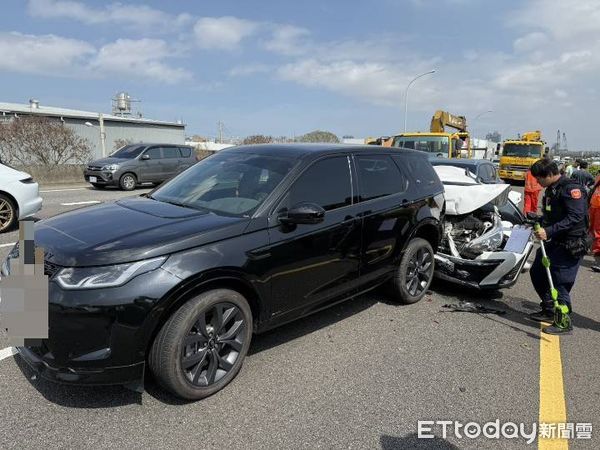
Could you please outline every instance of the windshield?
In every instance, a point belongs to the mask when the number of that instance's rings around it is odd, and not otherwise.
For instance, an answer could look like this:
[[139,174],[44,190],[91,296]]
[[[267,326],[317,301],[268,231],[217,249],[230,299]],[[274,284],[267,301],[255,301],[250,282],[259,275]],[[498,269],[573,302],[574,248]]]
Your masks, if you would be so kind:
[[250,216],[283,179],[293,166],[294,159],[237,152],[224,152],[216,154],[201,161],[156,190],[150,198],[161,201],[196,209],[206,209],[219,214],[238,216]]
[[393,147],[401,147],[437,154],[441,156],[447,157],[448,153],[448,138],[444,136],[398,136],[394,138]]
[[137,157],[142,151],[146,146],[137,144],[138,145],[126,145],[110,155],[112,157],[126,159],[131,159]]
[[512,156],[529,157],[540,158],[542,154],[542,146],[534,144],[517,144],[505,143],[502,154],[504,156]]

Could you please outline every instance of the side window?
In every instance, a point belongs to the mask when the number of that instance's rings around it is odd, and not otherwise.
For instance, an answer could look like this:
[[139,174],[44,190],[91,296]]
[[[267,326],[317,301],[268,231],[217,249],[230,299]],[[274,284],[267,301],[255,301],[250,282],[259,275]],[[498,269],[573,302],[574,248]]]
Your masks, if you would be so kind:
[[494,183],[495,182],[498,180],[498,173],[497,175],[496,167],[493,165],[489,165],[489,166],[491,173],[491,179]]
[[158,159],[162,159],[162,155],[161,148],[157,147],[153,147],[155,148],[151,148],[144,153],[148,155],[149,155],[151,160]]
[[485,183],[489,183],[493,181],[493,171],[491,170],[491,166],[487,164],[481,164],[479,168],[479,176]]
[[163,147],[163,150],[164,158],[179,158],[180,156],[179,152],[177,147]]
[[352,191],[348,156],[328,158],[318,161],[308,168],[292,186],[279,208],[290,208],[299,203],[304,202],[315,203],[328,211],[351,204]]
[[187,147],[179,147],[179,149],[180,153],[183,158],[189,158],[191,155],[191,148]]
[[365,201],[405,191],[407,188],[407,179],[394,163],[391,157],[386,155],[356,155],[355,158],[358,174],[360,187],[360,197],[361,201]]
[[441,186],[441,182],[437,174],[426,157],[413,154],[407,154],[405,155],[393,155],[392,157],[398,166],[404,169],[406,173],[409,173],[416,184],[415,191],[425,194],[430,193],[432,188]]

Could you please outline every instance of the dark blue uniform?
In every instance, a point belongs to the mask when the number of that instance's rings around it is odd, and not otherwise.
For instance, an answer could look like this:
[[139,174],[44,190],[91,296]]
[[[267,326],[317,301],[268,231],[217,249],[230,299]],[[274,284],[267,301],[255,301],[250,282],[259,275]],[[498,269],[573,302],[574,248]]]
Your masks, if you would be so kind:
[[[581,185],[574,181],[563,176],[555,183],[546,189],[543,200],[543,214],[542,225],[546,232],[548,239],[545,243],[546,251],[551,263],[550,268],[554,285],[558,292],[559,303],[568,305],[571,311],[570,292],[574,284],[582,257],[574,257],[569,249],[573,243],[584,239],[587,233],[587,204],[586,195]],[[554,309],[546,272],[541,262],[542,254],[539,248],[530,270],[530,274],[533,285],[541,300],[542,309],[550,312]]]

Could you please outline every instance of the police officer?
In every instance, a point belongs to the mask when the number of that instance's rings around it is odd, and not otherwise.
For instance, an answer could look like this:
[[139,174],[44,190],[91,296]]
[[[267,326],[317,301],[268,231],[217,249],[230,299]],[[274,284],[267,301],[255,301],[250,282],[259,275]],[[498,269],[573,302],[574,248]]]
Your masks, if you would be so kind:
[[[550,268],[554,285],[558,293],[558,302],[568,306],[569,314],[572,310],[570,294],[583,256],[587,253],[586,243],[587,227],[587,199],[581,185],[565,176],[561,176],[557,164],[548,158],[536,161],[531,168],[531,173],[546,190],[543,199],[543,208],[542,226],[536,233],[537,238],[545,241],[546,251],[551,263]],[[546,272],[542,264],[542,251],[538,249],[535,259],[530,270],[530,274],[533,285],[541,301],[541,311],[531,314],[530,318],[537,321],[550,321],[554,316],[553,304]],[[550,334],[570,334],[572,326],[564,328],[555,322],[551,326],[544,328],[544,332]]]

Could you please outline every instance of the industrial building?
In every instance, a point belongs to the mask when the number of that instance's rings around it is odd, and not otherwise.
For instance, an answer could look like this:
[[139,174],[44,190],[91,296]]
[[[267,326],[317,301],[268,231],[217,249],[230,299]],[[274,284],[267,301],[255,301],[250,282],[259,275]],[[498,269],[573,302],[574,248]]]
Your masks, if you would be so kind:
[[185,144],[185,124],[178,122],[171,122],[152,120],[141,117],[136,117],[132,114],[130,98],[127,93],[119,93],[113,101],[113,114],[107,114],[39,105],[39,101],[31,99],[28,104],[0,103],[0,122],[7,121],[23,116],[41,116],[59,120],[74,130],[76,134],[88,140],[91,146],[93,160],[108,155],[114,151],[116,143],[124,140],[134,142],[154,142],[180,144]]

